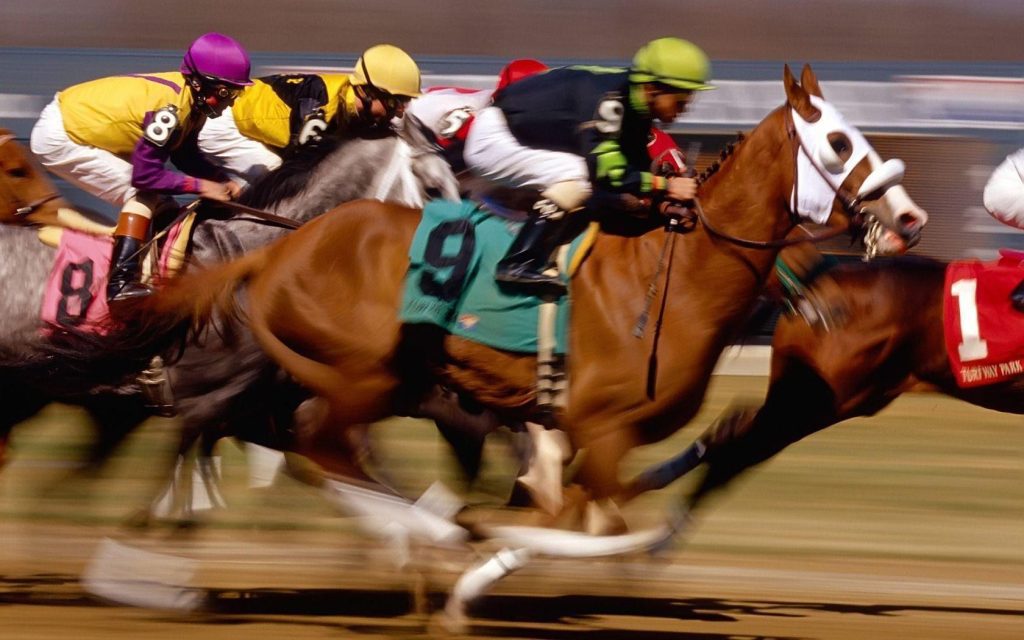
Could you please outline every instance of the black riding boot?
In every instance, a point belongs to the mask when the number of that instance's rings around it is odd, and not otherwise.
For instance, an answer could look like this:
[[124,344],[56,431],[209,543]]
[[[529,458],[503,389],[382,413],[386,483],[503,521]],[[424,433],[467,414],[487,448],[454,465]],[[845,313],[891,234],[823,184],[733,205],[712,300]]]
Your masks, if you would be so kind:
[[112,267],[107,286],[107,302],[112,305],[129,300],[143,297],[152,294],[152,289],[140,282],[140,272],[141,258],[140,251],[143,241],[133,237],[121,235],[116,235],[112,259]]
[[557,216],[552,216],[549,208],[546,213],[544,206],[555,207],[548,201],[541,201],[535,209],[541,210],[541,216],[533,215],[527,220],[510,246],[506,254],[497,264],[495,278],[499,282],[513,283],[531,287],[543,288],[548,292],[560,295],[565,293],[566,286],[559,276],[551,258],[554,251],[560,244],[562,231],[569,216],[557,209],[553,209]]
[[1024,281],[1023,281],[1017,285],[1011,293],[1010,297],[1013,308],[1019,312],[1024,312]]

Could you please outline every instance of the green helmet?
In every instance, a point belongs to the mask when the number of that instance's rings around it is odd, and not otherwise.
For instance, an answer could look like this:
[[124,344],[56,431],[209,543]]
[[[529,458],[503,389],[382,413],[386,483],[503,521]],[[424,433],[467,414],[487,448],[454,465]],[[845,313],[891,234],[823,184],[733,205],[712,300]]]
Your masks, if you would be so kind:
[[665,37],[651,41],[642,47],[635,55],[630,70],[629,80],[634,83],[657,82],[684,90],[706,90],[715,88],[707,83],[710,75],[710,63],[705,53],[698,47],[689,41],[672,37]]

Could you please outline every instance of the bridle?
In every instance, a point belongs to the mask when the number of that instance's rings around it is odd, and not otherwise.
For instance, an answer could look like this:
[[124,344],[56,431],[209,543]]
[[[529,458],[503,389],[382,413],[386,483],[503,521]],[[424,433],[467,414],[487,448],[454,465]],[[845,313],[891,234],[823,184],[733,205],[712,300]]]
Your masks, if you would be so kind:
[[[31,201],[25,201],[20,198],[13,187],[9,184],[9,180],[3,172],[0,172],[0,197],[2,197],[8,202],[14,205],[13,214],[17,217],[29,215],[45,204],[62,197],[59,192],[53,191],[41,197]],[[0,137],[0,147],[14,139],[13,135],[7,134]]]
[[[881,222],[861,206],[863,199],[857,195],[851,196],[842,185],[834,186],[821,168],[808,151],[793,122],[791,109],[787,107],[783,108],[787,135],[792,151],[794,177],[793,194],[799,193],[799,167],[798,158],[801,151],[813,160],[810,163],[825,180],[841,204],[849,219],[846,225],[831,228],[818,232],[808,232],[806,236],[765,241],[751,240],[734,236],[718,228],[711,223],[701,205],[699,198],[694,199],[691,215],[696,217],[710,234],[740,247],[763,250],[778,249],[808,242],[817,243],[834,238],[854,228],[865,229],[865,242],[868,256],[877,254],[877,241],[881,234]],[[802,219],[797,210],[796,198],[789,208],[790,218],[794,226],[800,225]],[[674,208],[669,215],[680,215]],[[689,214],[682,213],[685,219]]]

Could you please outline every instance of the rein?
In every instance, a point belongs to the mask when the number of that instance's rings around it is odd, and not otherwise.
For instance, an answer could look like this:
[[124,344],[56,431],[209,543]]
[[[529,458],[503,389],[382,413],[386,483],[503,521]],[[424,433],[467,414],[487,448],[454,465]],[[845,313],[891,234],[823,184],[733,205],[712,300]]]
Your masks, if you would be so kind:
[[259,209],[232,201],[224,201],[214,200],[207,198],[200,198],[200,200],[204,200],[209,203],[238,211],[276,226],[292,229],[297,229],[301,227],[303,223]]

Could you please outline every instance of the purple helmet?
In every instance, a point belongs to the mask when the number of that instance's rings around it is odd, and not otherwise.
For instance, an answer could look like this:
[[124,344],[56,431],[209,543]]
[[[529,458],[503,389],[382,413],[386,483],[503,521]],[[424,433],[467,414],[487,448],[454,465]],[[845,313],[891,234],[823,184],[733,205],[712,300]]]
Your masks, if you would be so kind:
[[197,75],[207,79],[238,86],[247,86],[252,84],[250,77],[251,64],[247,52],[237,41],[223,34],[212,32],[200,36],[189,46],[179,70],[186,75]]

